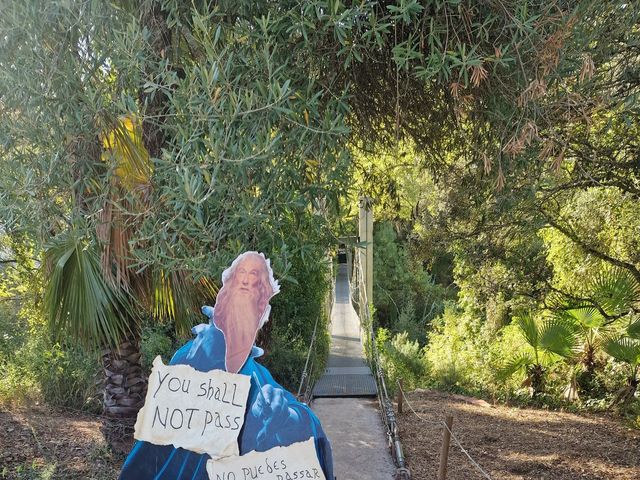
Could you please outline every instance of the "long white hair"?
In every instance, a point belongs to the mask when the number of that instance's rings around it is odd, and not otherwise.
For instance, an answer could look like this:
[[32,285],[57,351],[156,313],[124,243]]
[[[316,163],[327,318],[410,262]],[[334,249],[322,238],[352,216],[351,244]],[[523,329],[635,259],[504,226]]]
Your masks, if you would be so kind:
[[268,301],[274,296],[280,292],[280,286],[278,282],[274,277],[273,272],[270,264],[270,260],[265,257],[263,253],[252,251],[248,251],[239,255],[228,268],[223,271],[222,276],[222,280],[223,286],[220,291],[216,300],[216,305],[221,305],[227,294],[226,283],[232,278],[239,263],[248,256],[257,256],[262,259],[266,267],[263,275],[261,275],[260,289],[260,297],[258,301],[258,308],[263,312],[260,320],[259,329],[268,321],[271,308]]

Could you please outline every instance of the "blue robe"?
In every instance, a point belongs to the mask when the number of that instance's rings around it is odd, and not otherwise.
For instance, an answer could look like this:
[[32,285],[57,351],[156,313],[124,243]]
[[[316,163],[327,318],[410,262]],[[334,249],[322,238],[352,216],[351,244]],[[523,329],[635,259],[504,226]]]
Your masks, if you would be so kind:
[[[330,444],[316,416],[305,404],[298,402],[292,394],[281,387],[273,378],[267,369],[254,360],[263,354],[263,350],[254,346],[249,357],[239,373],[251,377],[251,386],[248,398],[244,424],[238,439],[241,456],[253,450],[264,451],[277,446],[285,446],[314,437],[317,455],[326,478],[333,480],[333,470],[331,449]],[[125,480],[210,480],[206,471],[206,462],[210,457],[206,454],[200,454],[181,448],[170,446],[160,446],[144,441],[137,441],[125,462],[119,478]],[[226,349],[223,332],[214,325],[200,325],[194,328],[197,337],[178,350],[173,357],[169,364],[186,364],[204,372],[216,369],[225,370],[225,357]],[[290,420],[279,432],[272,432],[258,445],[257,439],[264,422],[252,414],[251,407],[256,400],[260,386],[255,384],[254,373],[262,386],[268,384],[283,390],[289,407],[297,413],[298,421],[293,425]]]

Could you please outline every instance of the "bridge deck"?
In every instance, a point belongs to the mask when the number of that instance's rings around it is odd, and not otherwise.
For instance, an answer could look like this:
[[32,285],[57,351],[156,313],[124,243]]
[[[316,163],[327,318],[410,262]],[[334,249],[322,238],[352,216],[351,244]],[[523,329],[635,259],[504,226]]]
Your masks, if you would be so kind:
[[313,397],[349,397],[376,396],[377,392],[375,380],[366,362],[360,336],[360,324],[358,316],[351,304],[349,286],[345,264],[341,264],[337,275],[335,303],[333,308],[331,322],[331,349],[327,367],[324,374],[316,383],[313,393]]
[[377,406],[377,402],[371,398],[376,396],[376,384],[369,368],[366,364],[360,336],[359,319],[351,304],[346,265],[340,265],[336,283],[336,299],[332,313],[331,337],[332,343],[328,365],[325,373],[315,386],[313,393],[315,397],[312,407],[320,419],[324,429],[332,445],[334,461],[334,472],[338,480],[388,480],[394,477],[395,468],[386,443],[386,435]]

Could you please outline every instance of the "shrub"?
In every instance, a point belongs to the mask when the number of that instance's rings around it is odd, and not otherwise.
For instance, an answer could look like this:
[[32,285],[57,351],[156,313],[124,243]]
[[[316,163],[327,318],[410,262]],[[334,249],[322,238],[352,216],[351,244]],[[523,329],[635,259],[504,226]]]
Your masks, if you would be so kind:
[[376,337],[377,347],[381,357],[382,367],[386,377],[387,386],[390,391],[395,391],[398,380],[402,379],[405,390],[411,390],[423,385],[426,379],[426,365],[423,359],[422,350],[418,342],[410,340],[408,333],[404,332],[393,335],[387,329],[379,328]]
[[314,325],[318,320],[316,337],[309,363],[314,366],[312,374],[315,378],[323,372],[327,357],[329,346],[329,338],[326,332],[328,320],[327,300],[331,281],[329,273],[330,263],[325,259],[323,250],[315,250],[306,252],[305,257],[299,256],[294,257],[286,280],[282,281],[281,293],[272,299],[271,318],[260,333],[257,343],[265,349],[266,355],[260,360],[270,371],[274,378],[286,388],[294,392],[298,389],[300,379],[313,334]]
[[443,286],[435,283],[432,277],[424,269],[421,263],[414,262],[404,245],[398,239],[392,223],[387,222],[376,223],[374,234],[374,282],[373,295],[377,316],[378,325],[390,329],[395,332],[407,331],[412,340],[416,340],[423,346],[425,342],[425,331],[432,319],[442,314],[447,293]]
[[99,380],[100,376],[100,362],[96,353],[92,353],[77,345],[62,345],[58,343],[51,344],[44,337],[27,342],[25,353],[33,368],[44,401],[51,405],[100,412],[102,403],[100,396]]
[[22,404],[37,400],[40,395],[37,381],[31,366],[20,353],[28,338],[28,325],[25,319],[18,316],[18,306],[12,302],[0,303],[0,405],[9,405]]
[[444,314],[433,322],[434,327],[428,336],[428,341],[425,351],[425,357],[429,366],[432,377],[436,384],[447,389],[462,389],[474,391],[483,391],[491,378],[489,359],[489,349],[488,332],[482,328],[481,320],[451,304],[447,304]]
[[101,403],[98,399],[99,389],[96,383],[100,367],[97,355],[90,353],[79,346],[53,343],[38,311],[30,305],[12,305],[13,308],[3,308],[0,312],[0,329],[3,333],[0,343],[0,403],[16,405],[39,401],[44,401],[51,405],[79,409],[98,410]]
[[[142,354],[141,363],[146,375],[149,375],[152,367],[153,360],[159,355],[162,357],[164,363],[167,364],[175,352],[179,347],[179,342],[176,341],[172,333],[172,328],[168,325],[149,324],[142,327],[140,348]],[[203,316],[203,321],[207,320]]]

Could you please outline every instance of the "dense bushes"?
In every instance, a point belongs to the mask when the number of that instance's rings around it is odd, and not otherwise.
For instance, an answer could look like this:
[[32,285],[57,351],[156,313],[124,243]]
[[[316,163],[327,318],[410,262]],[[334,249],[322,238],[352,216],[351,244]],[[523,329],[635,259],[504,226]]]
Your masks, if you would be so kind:
[[[457,248],[454,259],[457,290],[455,299],[441,286],[431,281],[422,267],[408,254],[410,243],[399,238],[390,223],[380,222],[375,231],[375,306],[378,329],[378,346],[391,390],[395,388],[397,379],[402,378],[407,388],[430,387],[470,393],[504,401],[513,400],[547,406],[570,405],[574,408],[604,409],[616,406],[632,414],[638,407],[636,389],[640,323],[636,326],[634,313],[640,300],[640,285],[628,271],[609,267],[576,250],[567,259],[553,243],[562,240],[546,232],[544,249],[537,238],[535,248],[555,269],[545,269],[565,291],[572,287],[574,295],[560,295],[554,289],[541,300],[516,292],[516,287],[525,290],[530,285],[510,276],[510,270],[499,262],[484,261],[480,271],[464,260],[464,249]],[[416,312],[415,305],[426,299],[437,306],[435,315],[427,321]],[[571,282],[571,269],[581,271],[580,282]]]
[[374,229],[374,280],[373,295],[375,300],[376,318],[377,325],[384,327],[395,333],[406,332],[409,339],[424,346],[427,328],[431,321],[443,312],[447,290],[444,285],[437,284],[420,263],[413,259],[396,232],[392,222],[379,222]]
[[315,323],[318,322],[316,335],[309,364],[313,366],[312,376],[316,377],[323,371],[329,348],[329,339],[327,331],[328,315],[328,294],[331,287],[330,264],[321,249],[307,253],[306,258],[298,257],[293,259],[286,281],[281,281],[281,291],[272,301],[271,319],[259,335],[258,344],[265,349],[265,357],[259,361],[268,367],[276,380],[293,392],[297,391],[312,337]]
[[78,345],[66,345],[51,341],[46,326],[33,313],[29,314],[27,309],[20,309],[15,305],[11,308],[4,307],[0,312],[0,330],[3,334],[0,350],[0,404],[16,404],[43,401],[51,405],[77,409],[99,411],[101,402],[99,398],[99,363],[97,355],[88,352]]
[[[574,376],[581,371],[575,360],[577,356],[568,359],[548,353],[541,357],[544,379],[544,389],[534,395],[527,369],[509,369],[512,363],[530,354],[532,350],[518,324],[513,322],[494,333],[493,326],[474,316],[452,303],[448,303],[443,315],[434,320],[432,330],[428,333],[427,344],[422,348],[415,342],[410,341],[406,332],[393,334],[386,329],[379,329],[377,335],[378,345],[386,375],[391,389],[395,388],[397,380],[401,378],[407,388],[436,388],[481,396],[500,401],[514,401],[542,406],[557,406],[562,405],[593,410],[609,409],[623,387],[628,384],[629,368],[625,363],[599,352],[598,368],[590,381],[599,387],[585,390],[578,385],[579,401],[569,401],[565,396]],[[639,408],[637,399],[624,406],[624,410],[634,418],[634,412]]]
[[403,332],[393,335],[386,329],[380,328],[377,332],[376,338],[378,350],[380,354],[383,370],[386,376],[389,390],[394,391],[398,381],[402,379],[404,388],[409,389],[413,389],[423,385],[425,382],[427,370],[422,354],[422,350],[417,341],[410,340],[407,332]]

